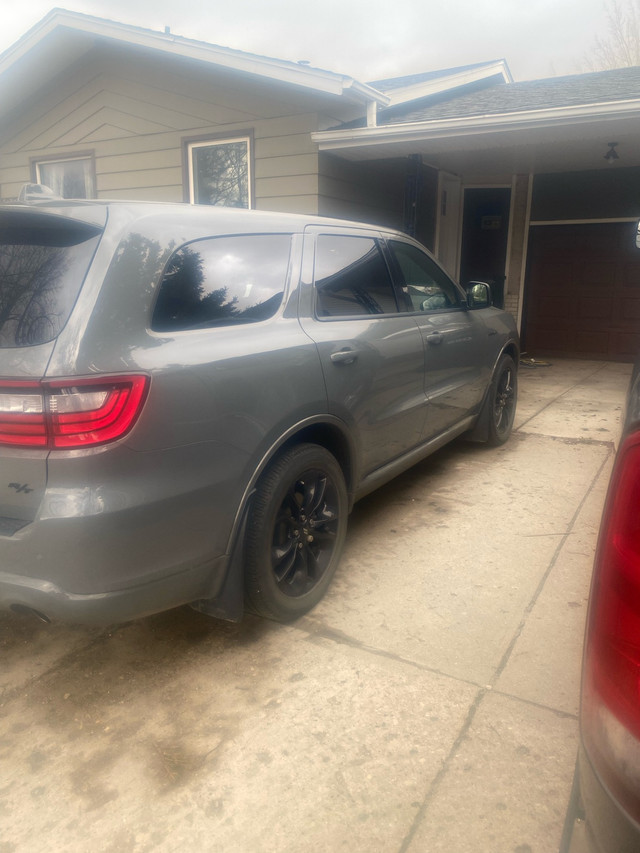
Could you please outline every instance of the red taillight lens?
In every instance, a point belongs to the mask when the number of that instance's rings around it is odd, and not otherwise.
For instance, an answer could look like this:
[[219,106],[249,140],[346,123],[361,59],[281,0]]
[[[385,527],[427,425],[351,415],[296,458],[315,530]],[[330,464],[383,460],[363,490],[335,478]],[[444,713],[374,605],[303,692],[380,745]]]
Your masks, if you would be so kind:
[[130,430],[140,413],[147,393],[149,378],[141,375],[45,381],[38,383],[0,380],[0,445],[69,449],[96,446],[119,439]]
[[640,431],[626,438],[617,456],[605,507],[592,584],[589,619],[586,637],[581,721],[585,745],[603,778],[635,815],[640,814]]

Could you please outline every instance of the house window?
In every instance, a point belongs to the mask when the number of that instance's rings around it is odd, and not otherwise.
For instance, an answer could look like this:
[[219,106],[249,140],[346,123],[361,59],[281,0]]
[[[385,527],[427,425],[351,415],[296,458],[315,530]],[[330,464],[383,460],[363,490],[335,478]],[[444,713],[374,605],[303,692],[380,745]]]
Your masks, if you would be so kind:
[[41,161],[36,163],[36,178],[37,182],[49,187],[59,196],[66,198],[91,198],[95,197],[92,163],[91,158],[70,158],[56,161],[52,160]]
[[250,141],[247,137],[194,143],[188,144],[188,157],[190,196],[190,203],[215,205],[242,208],[250,208]]

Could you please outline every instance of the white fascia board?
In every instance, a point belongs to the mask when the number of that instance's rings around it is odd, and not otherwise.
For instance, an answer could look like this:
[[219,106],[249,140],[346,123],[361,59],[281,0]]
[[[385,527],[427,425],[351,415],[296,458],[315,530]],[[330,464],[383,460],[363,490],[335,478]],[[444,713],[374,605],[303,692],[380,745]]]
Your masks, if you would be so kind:
[[513,79],[504,59],[473,69],[469,69],[433,80],[412,84],[405,87],[393,90],[389,93],[390,99],[390,106],[394,106],[451,90],[500,74],[505,83],[512,83]]
[[188,39],[168,33],[161,33],[62,10],[54,10],[0,57],[0,75],[14,63],[36,47],[47,36],[59,28],[113,40],[124,44],[156,50],[172,55],[243,72],[345,98],[350,101],[365,104],[372,101],[386,106],[390,98],[377,90],[350,77],[300,64],[252,54]]
[[509,131],[530,130],[548,127],[577,125],[600,119],[613,120],[627,118],[634,115],[640,116],[640,98],[622,101],[517,112],[408,123],[370,128],[364,128],[315,132],[311,134],[313,141],[319,145],[320,150],[327,150],[397,142],[407,142],[452,137],[460,137]]

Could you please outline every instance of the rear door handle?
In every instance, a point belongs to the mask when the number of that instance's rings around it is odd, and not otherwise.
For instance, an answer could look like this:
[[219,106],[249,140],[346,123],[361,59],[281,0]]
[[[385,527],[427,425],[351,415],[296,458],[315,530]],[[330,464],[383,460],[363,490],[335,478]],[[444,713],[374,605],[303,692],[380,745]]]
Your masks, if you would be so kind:
[[443,335],[440,332],[436,331],[429,334],[426,337],[427,342],[432,345],[438,345],[442,343],[443,339]]
[[343,350],[332,353],[330,358],[333,363],[340,364],[351,364],[355,362],[358,356],[358,351],[354,349],[343,349]]

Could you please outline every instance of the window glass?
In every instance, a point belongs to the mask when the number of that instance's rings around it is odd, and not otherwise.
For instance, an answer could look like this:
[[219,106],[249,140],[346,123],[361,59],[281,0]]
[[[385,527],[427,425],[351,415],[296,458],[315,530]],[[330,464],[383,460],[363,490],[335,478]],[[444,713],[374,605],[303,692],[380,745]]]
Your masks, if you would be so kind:
[[190,199],[192,203],[241,208],[250,208],[249,139],[224,140],[189,144]]
[[460,297],[454,284],[445,273],[430,257],[413,245],[397,241],[391,241],[390,245],[400,268],[413,310],[429,311],[436,310],[447,310],[460,305]]
[[57,336],[66,322],[76,300],[99,240],[97,229],[80,223],[60,222],[52,217],[31,217],[31,222],[17,212],[0,216],[0,347],[15,347],[32,346],[48,342]]
[[44,161],[36,164],[37,181],[51,188],[55,194],[64,198],[94,198],[93,177],[90,158],[82,158],[57,161]]
[[290,235],[247,235],[213,238],[187,244],[174,253],[167,266],[160,288],[152,321],[152,328],[157,331],[172,331],[255,322],[272,317],[282,302],[289,261]]
[[393,287],[386,264],[376,241],[369,238],[344,236],[320,235],[317,241],[315,265],[316,311],[317,317],[351,316],[355,315],[397,313],[398,309]]

